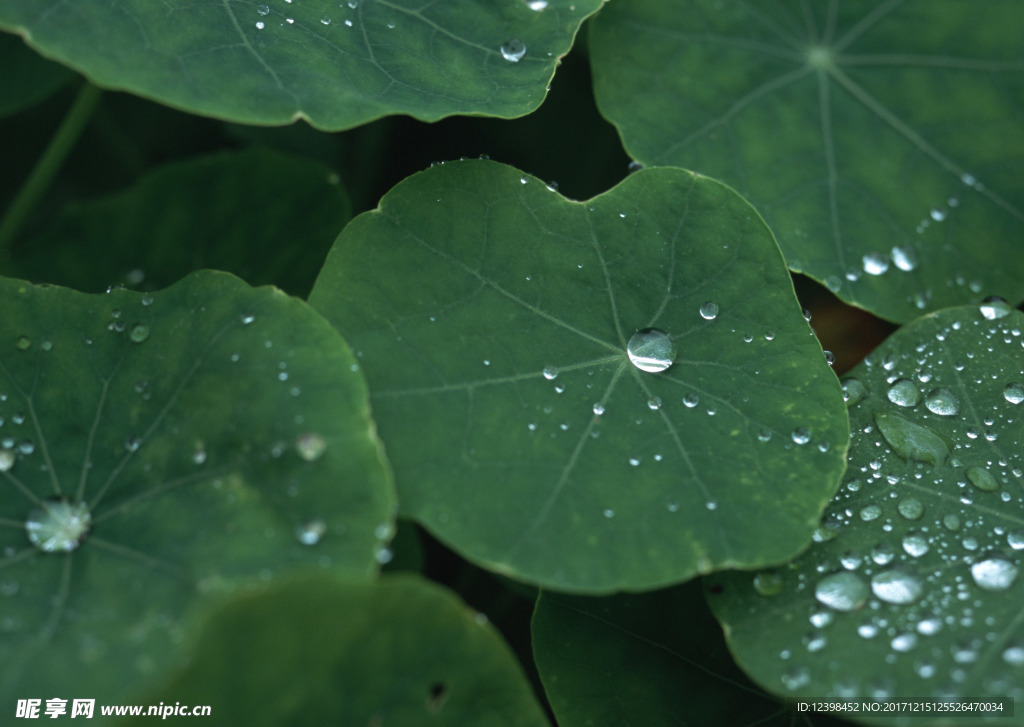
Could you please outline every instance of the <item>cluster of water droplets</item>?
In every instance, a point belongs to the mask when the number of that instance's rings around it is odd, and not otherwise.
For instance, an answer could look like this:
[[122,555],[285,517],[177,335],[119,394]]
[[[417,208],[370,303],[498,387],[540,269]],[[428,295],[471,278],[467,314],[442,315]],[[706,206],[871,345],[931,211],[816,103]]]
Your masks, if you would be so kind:
[[[913,675],[922,681],[915,694],[956,694],[960,685],[976,677],[972,665],[986,663],[975,696],[1024,697],[1024,632],[1016,626],[1024,532],[1020,524],[1024,501],[1024,459],[1020,451],[1020,404],[1024,402],[1024,346],[1019,317],[1005,324],[1010,310],[985,304],[973,319],[931,325],[935,328],[908,351],[884,350],[867,358],[864,369],[843,380],[844,396],[851,413],[852,443],[848,475],[814,535],[815,546],[790,567],[757,573],[751,580],[755,598],[774,599],[788,593],[805,595],[793,599],[804,635],[778,648],[780,682],[789,691],[829,689],[840,698],[892,698],[893,675]],[[1007,447],[999,446],[1004,432],[1015,432],[1018,439]],[[851,668],[851,663],[871,665],[863,674]],[[864,653],[851,653],[851,639]]]

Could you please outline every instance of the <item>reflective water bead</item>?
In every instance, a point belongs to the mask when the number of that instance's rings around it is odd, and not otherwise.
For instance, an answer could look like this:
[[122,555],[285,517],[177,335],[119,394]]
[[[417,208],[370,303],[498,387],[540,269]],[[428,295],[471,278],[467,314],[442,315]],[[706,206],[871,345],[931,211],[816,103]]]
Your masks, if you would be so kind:
[[904,271],[913,271],[918,265],[918,261],[917,254],[913,247],[907,245],[905,246],[894,246],[891,251],[891,258],[896,267]]
[[559,370],[556,366],[549,365],[545,366],[542,372],[543,377],[548,380],[554,380],[559,375]]
[[638,331],[632,336],[627,345],[627,354],[632,364],[642,371],[654,373],[665,371],[671,366],[677,355],[676,349],[670,337],[665,333],[657,329],[649,328]]
[[1016,579],[1019,571],[1017,566],[1009,560],[1000,556],[992,556],[973,564],[970,569],[971,575],[976,584],[982,589],[992,591],[1002,591],[1010,587]]
[[864,272],[875,276],[884,274],[889,269],[889,261],[883,254],[876,252],[872,252],[862,256],[862,264]]
[[756,592],[763,596],[770,597],[778,594],[783,590],[784,582],[780,574],[774,571],[765,571],[755,575],[753,579],[753,585]]
[[888,603],[900,605],[914,602],[922,595],[924,588],[919,578],[913,574],[900,568],[895,568],[875,574],[871,581],[871,590],[878,598]]
[[500,51],[504,59],[511,62],[518,62],[523,58],[526,52],[526,46],[522,41],[516,38],[511,38],[500,46]]
[[799,445],[803,445],[810,441],[810,433],[808,429],[804,427],[798,427],[791,432],[791,437],[794,442]]
[[935,414],[942,416],[952,416],[958,414],[960,402],[958,398],[953,392],[948,389],[943,387],[939,387],[931,390],[925,398],[925,405],[928,410]]
[[822,578],[815,587],[815,598],[822,604],[839,611],[851,611],[860,608],[866,601],[868,594],[868,587],[858,575],[848,571],[843,571]]
[[984,300],[980,307],[980,312],[985,319],[992,320],[998,319],[1008,315],[1013,309],[1005,300],[997,296],[990,296]]
[[1013,383],[1007,384],[1003,391],[1003,395],[1006,401],[1015,405],[1020,404],[1024,399],[1024,386],[1014,381]]
[[918,533],[912,533],[907,535],[903,538],[902,545],[905,552],[912,557],[921,557],[929,551],[930,547],[926,538],[922,535]]
[[647,403],[648,407],[652,410],[656,410],[660,409],[662,403],[660,398],[656,396],[652,396]]
[[597,402],[593,404],[592,410],[595,416],[602,416],[605,412],[605,407],[601,403]]
[[76,549],[85,537],[91,524],[91,515],[85,503],[70,503],[65,499],[45,501],[42,507],[32,510],[24,524],[28,538],[33,545],[45,552],[69,552]]
[[299,525],[296,529],[296,536],[300,543],[307,545],[313,545],[319,542],[326,531],[326,523],[320,519],[315,519]]
[[298,436],[295,441],[295,448],[301,458],[307,461],[313,461],[318,459],[324,454],[327,444],[323,436],[315,432],[308,432]]
[[901,499],[897,506],[898,513],[908,520],[916,520],[922,517],[925,508],[919,499],[911,497]]
[[0,472],[7,472],[14,466],[16,459],[14,452],[10,449],[0,449]]
[[841,381],[844,399],[848,407],[852,407],[861,401],[868,393],[866,386],[858,379],[851,377],[844,377]]
[[921,399],[921,394],[918,388],[911,380],[905,378],[901,378],[892,383],[887,393],[887,398],[893,403],[903,407],[912,407],[917,405]]
[[707,320],[714,320],[717,316],[719,312],[719,307],[714,301],[707,301],[700,306],[699,311],[702,317]]

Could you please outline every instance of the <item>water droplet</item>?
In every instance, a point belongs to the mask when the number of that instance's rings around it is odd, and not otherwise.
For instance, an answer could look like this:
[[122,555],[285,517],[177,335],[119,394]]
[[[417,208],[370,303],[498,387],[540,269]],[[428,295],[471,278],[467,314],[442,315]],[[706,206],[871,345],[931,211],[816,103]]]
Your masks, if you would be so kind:
[[529,0],[527,4],[530,9],[534,11],[543,11],[548,5],[548,0]]
[[971,466],[966,471],[966,475],[969,481],[977,488],[983,491],[990,492],[998,490],[1000,486],[998,482],[995,478],[987,469],[977,466]]
[[890,387],[887,393],[888,399],[899,406],[906,407],[914,407],[921,401],[921,393],[915,384],[910,379],[902,378],[895,381]]
[[134,452],[138,450],[140,445],[140,440],[136,437],[127,437],[124,443],[124,447],[126,451],[130,452]]
[[799,445],[803,445],[810,441],[811,436],[809,430],[804,427],[795,428],[791,434],[793,442]]
[[898,512],[905,518],[909,520],[915,520],[919,519],[923,516],[924,508],[923,504],[916,498],[912,497],[908,497],[903,499],[898,503],[897,508]]
[[951,532],[958,532],[961,526],[960,518],[955,514],[948,514],[943,517],[943,523],[944,527]]
[[0,472],[7,472],[12,468],[16,461],[16,457],[13,451],[9,449],[0,449]]
[[269,14],[270,8],[266,5],[257,5],[257,11],[261,16],[265,16]]
[[654,396],[649,399],[647,403],[648,407],[652,410],[656,410],[660,409],[662,403],[660,397]]
[[771,440],[772,434],[771,430],[767,428],[763,428],[759,430],[757,436],[758,440],[762,442],[767,442]]
[[825,577],[815,586],[815,598],[822,604],[839,611],[850,611],[860,608],[866,601],[868,594],[868,587],[860,577],[850,571],[843,571]]
[[324,454],[327,445],[323,436],[315,432],[308,432],[297,437],[295,441],[295,447],[300,457],[307,461],[314,461],[320,458]]
[[603,516],[606,518],[610,519],[614,517],[615,513],[613,509],[607,508],[603,511]]
[[526,52],[525,44],[519,39],[513,38],[508,40],[500,46],[500,51],[504,59],[511,62],[517,62],[523,58]]
[[882,275],[889,269],[889,261],[883,254],[876,252],[871,252],[862,257],[863,270],[870,275]]
[[130,333],[130,340],[136,343],[141,343],[148,339],[150,332],[148,326],[141,324],[136,324],[132,329]]
[[559,369],[557,367],[549,365],[544,367],[542,373],[545,379],[549,380],[553,380],[557,377],[559,373]]
[[985,299],[980,307],[980,311],[984,318],[989,320],[993,320],[1001,318],[1009,314],[1013,309],[1005,300],[997,296],[990,296]]
[[192,462],[197,465],[200,465],[206,462],[207,458],[207,453],[203,442],[197,440],[194,446],[192,456]]
[[888,603],[899,605],[908,604],[917,600],[923,593],[923,586],[919,578],[913,574],[900,568],[894,568],[876,574],[871,581],[871,589],[875,596]]
[[789,690],[794,691],[810,683],[811,678],[809,670],[805,667],[797,667],[787,671],[781,675],[781,680],[784,686]]
[[637,332],[630,339],[627,345],[627,353],[632,364],[642,371],[655,373],[664,371],[670,367],[674,361],[677,353],[671,338],[665,333],[656,329],[648,328]]
[[772,571],[765,571],[755,575],[753,579],[753,585],[756,592],[761,595],[767,597],[773,596],[778,594],[782,591],[784,584],[783,579],[779,573]]
[[1003,661],[1011,666],[1017,667],[1024,666],[1024,646],[1016,645],[1005,648],[1002,654]]
[[707,320],[714,320],[717,316],[719,312],[719,307],[714,301],[707,301],[700,306],[699,312],[702,317]]
[[263,21],[257,21],[255,24],[256,30],[260,30],[264,29],[265,25]]
[[973,580],[980,588],[990,591],[1001,591],[1011,587],[1018,574],[1018,568],[1015,564],[1000,556],[991,556],[972,565],[970,569]]
[[847,377],[841,380],[844,399],[848,407],[854,406],[858,403],[868,394],[868,390],[860,380],[852,377]]
[[697,394],[691,392],[683,396],[683,404],[688,408],[695,408],[699,403],[699,398]]
[[941,416],[952,416],[958,414],[960,402],[958,398],[953,392],[946,388],[940,387],[931,390],[925,398],[925,406],[931,412]]
[[949,446],[938,434],[929,428],[912,422],[901,416],[891,412],[875,412],[874,419],[879,431],[896,454],[905,460],[935,464],[942,464],[949,457]]
[[640,459],[635,457],[631,457],[628,461],[630,465],[635,467],[639,466],[640,462]]
[[323,25],[330,25],[331,21],[331,20],[328,16],[323,16],[320,21]]
[[939,208],[932,208],[929,214],[932,220],[939,222],[944,221],[947,217],[947,211],[943,209]]
[[917,634],[906,632],[895,636],[890,643],[891,648],[896,651],[904,653],[912,650],[917,643],[918,639]]
[[913,557],[920,557],[927,553],[930,548],[928,541],[924,536],[918,533],[912,533],[905,536],[902,541],[902,547],[907,554]]
[[1014,550],[1019,550],[1024,549],[1024,529],[1017,529],[1007,534],[1007,545]]
[[891,258],[898,269],[905,271],[913,271],[918,265],[918,259],[917,254],[912,246],[896,246],[891,249]]
[[20,350],[28,350],[32,344],[31,339],[25,336],[19,336],[16,340],[16,348]]
[[393,560],[394,554],[388,547],[380,547],[375,553],[375,560],[381,565],[385,565]]
[[87,534],[91,521],[91,515],[85,503],[71,503],[62,499],[45,501],[42,507],[32,510],[24,524],[28,538],[36,547],[45,552],[68,552],[77,548]]
[[593,412],[595,416],[602,416],[605,412],[605,407],[601,403],[597,402],[593,406]]
[[240,319],[243,325],[249,325],[255,320],[255,316],[251,314],[245,314],[240,317]]
[[320,519],[314,519],[300,525],[296,528],[296,536],[300,543],[307,545],[313,545],[319,542],[326,530],[326,523]]
[[861,521],[869,522],[875,520],[882,515],[882,509],[877,505],[871,504],[873,505],[868,505],[861,509],[860,514]]
[[1009,384],[1004,388],[1003,395],[1006,401],[1015,405],[1020,404],[1024,399],[1024,386],[1016,382],[1014,382]]

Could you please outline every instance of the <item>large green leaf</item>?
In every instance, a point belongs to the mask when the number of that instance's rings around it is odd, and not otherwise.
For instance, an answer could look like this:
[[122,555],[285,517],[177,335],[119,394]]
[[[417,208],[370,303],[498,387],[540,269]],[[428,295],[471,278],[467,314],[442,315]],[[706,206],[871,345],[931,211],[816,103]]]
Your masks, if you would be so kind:
[[132,92],[184,110],[246,123],[283,124],[302,118],[326,130],[349,128],[381,116],[402,113],[431,121],[454,113],[516,117],[539,107],[560,57],[567,52],[582,21],[600,7],[602,0],[515,0],[497,5],[489,0],[458,0],[427,4],[402,0],[267,0],[263,2],[170,0],[156,5],[148,0],[129,0],[114,5],[100,0],[79,0],[71,4],[50,0],[6,0],[0,8],[0,27],[18,33],[43,54],[77,69],[99,86]]
[[292,294],[306,296],[334,238],[350,216],[349,202],[330,169],[319,163],[262,148],[200,157],[158,168],[125,191],[67,208],[38,235],[25,239],[8,266],[13,276],[98,292],[115,283],[150,290],[166,287],[195,269],[208,268],[230,271],[254,285],[272,283]]
[[[805,715],[798,715],[750,683],[736,667],[726,649],[722,636],[700,593],[701,583],[694,581],[683,586],[645,594],[590,598],[541,592],[532,623],[534,656],[549,700],[560,727],[590,727],[596,725],[668,725],[702,727],[706,725],[795,727],[810,724]],[[827,719],[814,719],[814,725],[834,724]]]
[[[996,303],[945,310],[918,320],[898,331],[845,380],[853,434],[847,480],[827,512],[812,548],[789,566],[757,574],[719,574],[711,579],[711,598],[738,660],[753,678],[779,694],[805,698],[950,698],[981,700],[1024,697],[1024,622],[1021,615],[1024,581],[1018,577],[1024,545],[1024,510],[1021,493],[1024,471],[1022,315]],[[999,724],[1024,724],[1019,712],[1014,720],[1000,719]],[[916,716],[906,724],[926,724]]]
[[0,639],[0,709],[11,715],[15,698],[85,695],[116,704],[181,661],[189,646],[188,620],[225,595],[296,570],[331,569],[365,578],[376,572],[383,544],[393,529],[393,500],[388,473],[369,416],[366,390],[351,353],[336,331],[303,303],[269,287],[253,289],[230,275],[205,271],[159,293],[91,295],[0,279],[3,318],[0,322],[0,591],[4,595]]
[[1018,171],[1024,161],[1024,51],[1017,31],[1021,5],[1014,0],[968,3],[957,0],[853,0],[821,2],[719,0],[635,0],[611,4],[595,21],[590,44],[598,105],[617,126],[630,153],[644,164],[674,164],[707,173],[733,185],[759,209],[773,229],[791,267],[818,279],[847,301],[894,321],[906,321],[926,310],[975,301],[993,293],[1015,301],[1024,297],[1024,257],[1018,254],[1024,226],[1024,182]]
[[[839,388],[795,300],[790,279],[769,230],[748,204],[721,183],[678,169],[649,170],[632,175],[611,191],[584,203],[570,201],[509,166],[475,160],[438,166],[407,179],[386,195],[378,209],[358,217],[340,234],[309,299],[351,342],[368,376],[376,420],[396,473],[402,509],[469,559],[502,573],[557,589],[602,592],[678,582],[719,567],[778,562],[805,546],[824,505],[838,483],[849,436]],[[668,371],[647,372],[631,364],[626,342],[648,328],[661,330],[634,352],[648,369],[671,347],[679,352]]]
[[211,716],[220,724],[277,725],[444,725],[482,727],[542,727],[548,724],[512,652],[483,615],[473,612],[448,591],[415,575],[389,576],[374,584],[305,578],[237,597],[205,624],[193,663],[150,700],[150,704],[184,702],[211,706]]
[[73,78],[74,74],[58,64],[46,61],[25,46],[21,40],[11,35],[0,34],[0,66],[5,70],[0,76],[0,118],[13,114],[44,99]]

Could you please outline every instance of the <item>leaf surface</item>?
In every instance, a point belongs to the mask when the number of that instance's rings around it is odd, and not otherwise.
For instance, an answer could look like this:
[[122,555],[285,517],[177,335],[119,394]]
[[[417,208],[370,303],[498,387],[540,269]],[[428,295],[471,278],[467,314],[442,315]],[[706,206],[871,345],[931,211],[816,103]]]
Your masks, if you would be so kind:
[[[754,679],[779,694],[794,697],[866,699],[941,698],[980,700],[1024,697],[1024,624],[1021,617],[1024,579],[1018,578],[1024,544],[1022,493],[1024,466],[1022,314],[1000,304],[952,308],[917,320],[899,330],[845,379],[853,435],[845,483],[826,512],[813,546],[790,565],[754,574],[717,574],[709,579],[712,605],[724,625],[738,662]],[[1000,724],[1022,724],[1019,716],[995,720]],[[905,724],[929,724],[916,716]]]
[[[512,577],[560,589],[595,592],[649,588],[726,566],[778,562],[803,547],[840,475],[847,439],[846,423],[837,382],[800,312],[783,262],[767,228],[749,205],[722,184],[675,168],[638,172],[609,192],[584,203],[568,201],[534,178],[492,161],[465,161],[438,166],[407,179],[386,195],[378,209],[358,217],[340,234],[309,299],[350,340],[368,376],[376,420],[395,468],[403,514],[417,520],[469,559]],[[675,362],[657,374],[633,366],[626,348],[637,332],[661,330],[634,351],[641,366],[674,347]]]
[[[194,662],[150,701],[172,704],[186,694],[192,704],[211,704],[211,716],[229,715],[232,722],[249,725],[477,725],[481,727],[543,727],[549,724],[530,688],[514,655],[483,615],[472,612],[452,593],[415,575],[386,576],[376,583],[353,583],[321,578],[301,579],[235,598],[205,623]],[[274,659],[266,659],[268,645],[274,645]]]
[[74,78],[74,74],[58,64],[47,61],[25,46],[21,39],[8,34],[0,34],[0,66],[6,70],[0,76],[0,118],[14,114],[46,98]]
[[396,0],[317,0],[248,2],[240,0],[173,0],[155,5],[147,0],[130,0],[114,5],[97,0],[66,3],[55,0],[11,0],[0,7],[0,27],[23,35],[36,50],[79,71],[99,86],[131,92],[183,110],[244,123],[279,126],[303,118],[319,128],[335,130],[349,128],[386,115],[404,113],[429,121],[457,113],[509,117],[524,115],[541,105],[559,58],[567,52],[581,23],[601,6],[601,0],[493,3],[486,0],[459,0],[428,4]]
[[38,282],[53,283],[96,293],[115,283],[150,291],[166,287],[195,269],[208,268],[229,271],[256,285],[272,283],[294,295],[307,295],[333,239],[351,216],[350,205],[335,173],[322,164],[279,152],[259,148],[200,157],[159,167],[126,190],[67,208],[41,232],[25,240],[8,265],[14,275]]
[[189,620],[224,596],[297,570],[330,569],[366,579],[377,571],[377,554],[394,528],[390,477],[371,423],[365,386],[350,351],[335,330],[303,303],[268,287],[253,289],[225,273],[199,272],[166,290],[145,295],[123,291],[98,296],[2,278],[0,285],[4,313],[0,335],[0,587],[5,598],[0,643],[0,702],[5,710],[29,695],[87,695],[108,703],[124,701],[181,661],[190,644]]
[[816,278],[843,299],[893,321],[907,321],[924,311],[975,301],[989,294],[1016,301],[1024,297],[1024,258],[1018,252],[1024,224],[1024,184],[1018,171],[1024,158],[1024,53],[1015,28],[1020,9],[1016,2],[998,0],[977,5],[949,0],[905,0],[803,3],[638,0],[610,5],[593,23],[590,47],[598,106],[618,127],[628,152],[643,164],[676,165],[706,173],[736,187],[763,215],[775,233],[791,268]]

